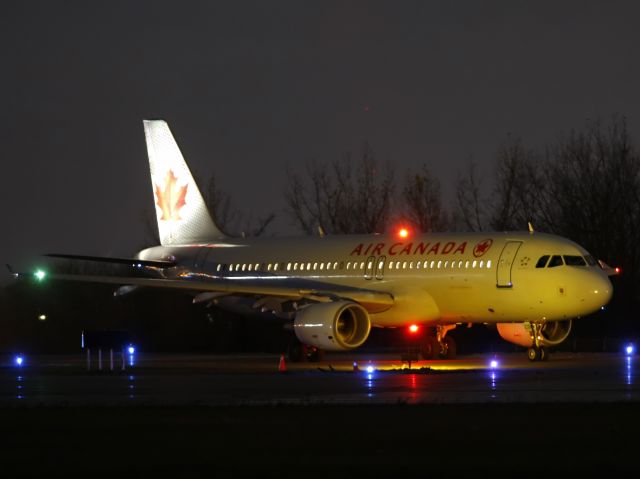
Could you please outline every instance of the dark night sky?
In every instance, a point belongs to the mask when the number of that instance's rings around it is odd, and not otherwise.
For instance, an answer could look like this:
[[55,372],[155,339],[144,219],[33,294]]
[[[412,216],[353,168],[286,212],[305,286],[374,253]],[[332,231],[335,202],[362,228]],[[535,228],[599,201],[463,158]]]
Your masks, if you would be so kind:
[[193,170],[206,176],[213,170],[238,207],[260,214],[279,213],[278,228],[287,235],[294,231],[283,212],[284,166],[301,165],[309,159],[333,160],[349,150],[358,152],[364,140],[369,140],[379,160],[392,160],[400,172],[426,162],[447,187],[470,157],[488,169],[495,152],[508,133],[522,137],[530,146],[542,145],[595,116],[626,115],[633,138],[639,139],[640,117],[639,7],[633,2],[552,1],[278,2],[197,2],[156,0],[133,2],[4,1],[0,17],[2,186],[0,196],[6,214],[0,244],[3,260],[23,269],[32,266],[40,253],[61,252],[129,256],[142,244],[145,231],[140,219],[145,209],[153,208],[141,119],[155,117],[167,118]]

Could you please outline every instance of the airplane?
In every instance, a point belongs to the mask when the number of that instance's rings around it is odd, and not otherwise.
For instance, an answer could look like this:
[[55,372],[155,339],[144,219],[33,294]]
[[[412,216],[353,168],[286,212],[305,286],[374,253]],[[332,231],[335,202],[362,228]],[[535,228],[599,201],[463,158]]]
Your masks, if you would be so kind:
[[324,351],[349,351],[364,345],[372,328],[424,327],[430,332],[422,342],[421,352],[424,359],[449,358],[456,354],[456,344],[447,333],[459,325],[494,324],[503,340],[525,347],[531,362],[549,358],[549,347],[560,345],[570,334],[572,321],[602,309],[612,297],[613,289],[608,272],[582,247],[566,238],[537,232],[447,233],[414,234],[406,228],[384,234],[238,238],[226,236],[213,220],[167,123],[163,120],[143,120],[160,244],[137,253],[134,258],[110,258],[64,254],[46,255],[54,257],[130,264],[138,274],[120,276],[50,275],[53,279],[89,281],[119,285],[114,294],[123,295],[140,288],[171,288],[192,293],[194,303],[208,303],[234,312],[254,312],[282,320],[297,338],[291,357],[298,360],[307,355],[317,360]]

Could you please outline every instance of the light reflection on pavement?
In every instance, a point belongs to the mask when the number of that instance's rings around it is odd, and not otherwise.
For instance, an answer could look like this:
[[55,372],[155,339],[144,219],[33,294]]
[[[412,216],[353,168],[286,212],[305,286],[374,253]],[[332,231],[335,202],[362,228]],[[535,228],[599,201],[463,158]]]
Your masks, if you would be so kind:
[[[411,367],[392,356],[330,355],[321,363],[287,364],[287,373],[278,373],[279,355],[136,355],[136,365],[123,371],[87,371],[81,356],[47,356],[30,358],[28,367],[14,368],[8,358],[2,358],[0,370],[0,406],[65,405],[213,405],[270,404],[384,404],[522,402],[601,402],[640,401],[640,394],[635,377],[637,357],[612,354],[580,354],[558,353],[548,362],[531,363],[521,354],[506,354],[497,358],[499,367],[491,367],[492,356],[470,356],[455,360],[411,362]],[[374,372],[366,371],[370,364]],[[360,366],[355,371],[354,361]]]

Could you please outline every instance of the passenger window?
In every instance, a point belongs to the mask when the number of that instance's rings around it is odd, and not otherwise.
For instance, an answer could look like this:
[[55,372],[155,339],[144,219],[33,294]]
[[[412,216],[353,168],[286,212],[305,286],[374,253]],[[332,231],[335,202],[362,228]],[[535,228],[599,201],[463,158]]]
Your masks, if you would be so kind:
[[549,255],[545,255],[541,257],[540,257],[536,264],[536,268],[543,268],[546,266],[550,256]]
[[562,258],[562,257],[563,256],[555,255],[551,257],[551,259],[546,267],[551,268],[561,266],[564,264]]
[[566,265],[571,266],[586,266],[586,262],[582,256],[572,255],[565,255],[564,257],[564,261]]

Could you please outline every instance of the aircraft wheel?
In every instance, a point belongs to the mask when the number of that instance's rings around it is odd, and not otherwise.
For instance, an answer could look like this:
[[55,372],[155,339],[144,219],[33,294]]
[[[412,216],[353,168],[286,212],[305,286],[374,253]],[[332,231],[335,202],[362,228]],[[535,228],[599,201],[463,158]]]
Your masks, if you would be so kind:
[[439,355],[443,358],[451,359],[455,357],[457,353],[457,347],[455,341],[452,337],[447,336],[444,338],[444,342],[446,347],[446,352],[447,353]]
[[549,351],[546,347],[542,347],[539,351],[540,351],[540,361],[546,361],[549,359],[549,355],[550,355]]
[[532,347],[528,349],[527,354],[528,359],[533,362],[534,361],[539,361],[541,357],[540,349]]
[[440,346],[438,342],[436,337],[429,336],[426,339],[421,348],[421,352],[422,356],[425,360],[438,359],[440,354]]

